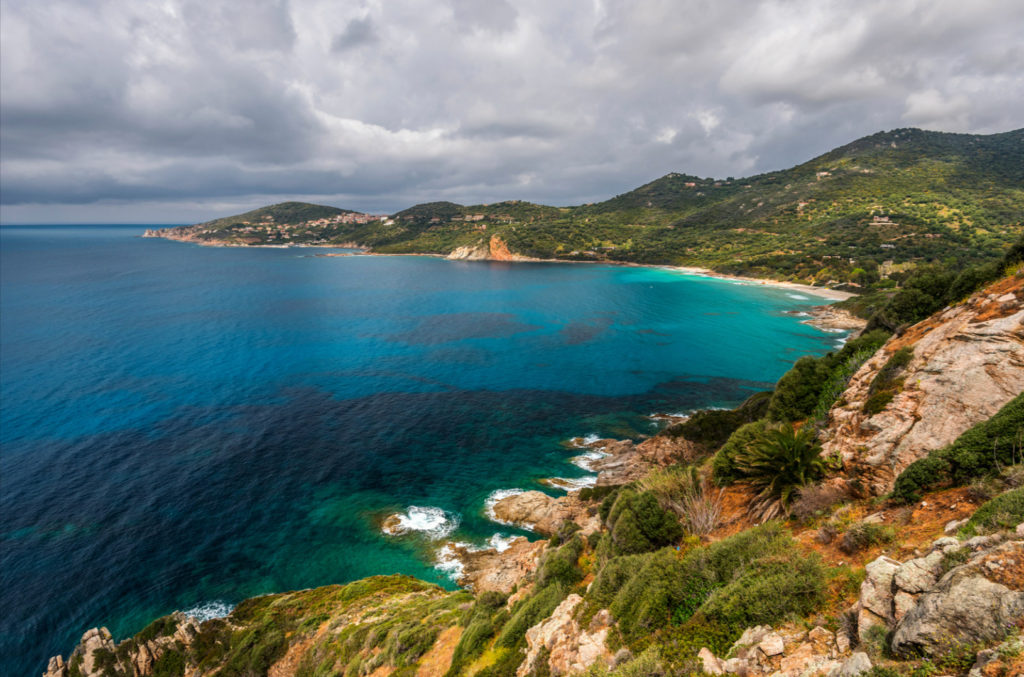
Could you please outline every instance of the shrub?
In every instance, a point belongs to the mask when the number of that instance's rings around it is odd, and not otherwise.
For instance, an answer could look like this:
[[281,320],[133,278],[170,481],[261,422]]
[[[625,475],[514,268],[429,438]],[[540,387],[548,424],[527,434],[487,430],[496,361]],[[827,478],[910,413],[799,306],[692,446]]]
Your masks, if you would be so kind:
[[537,576],[537,590],[553,584],[559,584],[567,589],[579,582],[583,577],[582,572],[576,564],[585,547],[583,540],[579,535],[575,535],[566,543],[557,549],[549,550],[545,553],[540,564]]
[[1024,521],[1024,488],[1019,488],[1004,493],[983,504],[960,530],[960,536],[969,537],[981,531],[993,531],[1003,529],[1010,529]]
[[819,479],[825,472],[825,463],[820,454],[820,448],[814,440],[813,431],[808,428],[797,431],[785,424],[780,427],[766,431],[757,442],[752,444],[736,458],[735,463],[738,474],[758,492],[757,499],[748,507],[752,513],[765,520],[787,513],[790,504],[801,488]]
[[650,551],[677,541],[682,537],[682,528],[673,513],[662,508],[652,492],[638,493],[631,489],[625,489],[619,492],[606,520],[612,544],[617,554],[630,554]]
[[676,466],[668,469],[656,469],[639,481],[638,487],[651,492],[658,500],[662,507],[675,513],[686,525],[688,532],[697,535],[705,535],[714,530],[718,523],[722,511],[721,491],[715,492],[703,482],[695,466],[691,466],[687,469]]
[[728,440],[716,454],[712,463],[712,476],[715,482],[720,485],[726,485],[731,484],[742,477],[735,464],[736,457],[747,449],[751,445],[760,440],[769,424],[764,419],[742,426],[731,435]]
[[730,410],[701,410],[696,412],[686,420],[668,427],[661,434],[670,437],[682,437],[690,441],[701,445],[710,452],[714,452],[724,444],[732,433],[742,425],[758,420],[765,415],[772,396],[772,391],[754,393],[737,408]]
[[933,454],[914,462],[903,471],[898,477],[891,495],[894,500],[904,503],[911,503],[920,500],[923,493],[938,486],[950,477],[950,463],[937,454]]
[[584,501],[597,500],[602,500],[620,488],[620,485],[601,485],[592,487],[585,487],[579,490],[579,498]]
[[840,548],[844,553],[851,554],[864,550],[873,546],[891,542],[895,539],[896,534],[895,529],[891,526],[875,523],[860,522],[846,531],[840,544]]
[[798,493],[798,497],[791,506],[790,511],[791,516],[803,522],[807,522],[815,518],[823,516],[834,506],[849,499],[849,493],[842,489],[827,485],[810,485],[802,488]]
[[781,422],[791,422],[804,419],[813,411],[829,375],[830,365],[825,361],[806,356],[799,359],[794,365],[778,382],[768,407],[767,416],[769,420]]
[[894,352],[876,375],[868,389],[868,398],[862,408],[863,412],[869,416],[880,413],[902,387],[904,381],[898,377],[913,358],[913,348],[906,346]]

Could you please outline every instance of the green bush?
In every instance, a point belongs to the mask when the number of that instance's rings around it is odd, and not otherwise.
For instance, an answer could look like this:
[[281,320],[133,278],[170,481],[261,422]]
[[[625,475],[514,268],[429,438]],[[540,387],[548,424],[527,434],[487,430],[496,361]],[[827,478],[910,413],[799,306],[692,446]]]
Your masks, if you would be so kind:
[[805,419],[814,410],[824,386],[828,379],[831,365],[825,360],[806,356],[799,359],[794,365],[778,382],[768,407],[767,418],[779,422],[791,422]]
[[666,428],[661,434],[670,437],[682,437],[703,447],[709,452],[713,452],[720,448],[734,431],[743,425],[757,420],[765,416],[772,397],[772,391],[754,393],[737,408],[729,410],[701,410],[696,412],[686,420]]
[[539,567],[536,582],[538,590],[553,584],[558,584],[568,589],[583,579],[583,573],[576,564],[585,547],[584,542],[581,536],[575,535],[566,543],[556,549],[550,549],[544,554]]
[[808,425],[796,432],[789,424],[783,424],[779,427],[767,430],[758,439],[749,445],[735,457],[734,464],[738,476],[759,492],[756,500],[749,505],[750,511],[764,520],[776,517],[788,512],[789,505],[797,497],[799,489],[814,482],[824,476],[825,462],[820,453],[820,448],[814,438],[814,431]]
[[741,475],[735,464],[736,457],[754,443],[760,440],[769,424],[764,419],[742,426],[731,435],[728,440],[716,454],[712,463],[712,476],[715,482],[720,485],[728,485],[739,479]]
[[898,501],[907,503],[919,500],[922,492],[950,483],[957,486],[966,484],[980,477],[993,474],[1002,466],[1016,465],[1024,462],[1024,393],[1005,404],[993,417],[974,426],[965,432],[949,446],[932,452],[928,457],[914,462],[897,477],[891,497]]
[[915,461],[910,465],[898,476],[891,497],[901,503],[911,503],[920,500],[923,493],[938,486],[949,478],[951,469],[950,463],[936,453]]
[[879,370],[868,389],[868,398],[862,408],[863,412],[869,416],[880,413],[902,387],[904,381],[899,377],[914,355],[912,347],[907,346],[901,348],[891,355],[884,366]]
[[892,526],[868,522],[860,522],[846,531],[840,544],[840,549],[847,554],[852,554],[876,545],[892,542],[896,536],[895,530]]
[[1019,488],[1004,493],[987,502],[977,509],[970,519],[960,530],[960,536],[969,537],[981,532],[988,532],[1003,529],[1011,529],[1024,521],[1024,488]]
[[701,609],[704,615],[736,630],[738,635],[747,627],[763,624],[772,624],[792,616],[801,616],[811,613],[823,600],[825,585],[824,570],[817,555],[804,556],[792,552],[757,560],[726,585],[714,591]]
[[632,554],[650,551],[678,541],[683,535],[682,527],[674,514],[662,508],[654,494],[650,492],[638,493],[631,489],[625,489],[619,492],[606,520],[615,554]]

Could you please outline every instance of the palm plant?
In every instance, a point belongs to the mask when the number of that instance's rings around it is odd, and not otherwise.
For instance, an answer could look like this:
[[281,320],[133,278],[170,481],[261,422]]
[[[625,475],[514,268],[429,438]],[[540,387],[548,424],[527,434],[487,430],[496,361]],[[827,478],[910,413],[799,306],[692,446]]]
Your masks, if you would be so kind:
[[750,507],[750,512],[764,521],[788,514],[789,507],[801,488],[821,478],[825,471],[825,461],[820,455],[820,448],[815,439],[813,431],[809,425],[796,432],[790,425],[783,425],[766,431],[736,457],[736,466],[742,478],[758,492],[757,497]]

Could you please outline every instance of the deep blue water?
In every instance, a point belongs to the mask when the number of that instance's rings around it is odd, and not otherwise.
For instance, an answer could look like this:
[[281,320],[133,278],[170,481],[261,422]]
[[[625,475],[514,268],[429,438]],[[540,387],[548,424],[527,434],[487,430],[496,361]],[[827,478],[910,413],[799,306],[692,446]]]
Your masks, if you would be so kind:
[[377,573],[404,572],[451,586],[433,562],[436,545],[423,535],[389,538],[378,529],[383,515],[415,505],[440,508],[460,519],[454,538],[481,543],[497,531],[514,533],[485,520],[482,506],[493,490],[536,487],[542,477],[581,477],[563,441],[576,435],[633,436],[654,431],[648,413],[735,404],[779,377],[798,356],[829,351],[837,338],[799,323],[788,311],[821,302],[782,290],[686,276],[664,270],[590,265],[469,263],[418,257],[317,257],[321,250],[206,248],[138,237],[144,227],[5,227],[0,230],[0,585],[0,673],[39,674],[50,654],[67,653],[86,628],[106,624],[119,639],[170,610],[231,603],[256,594],[342,582]]

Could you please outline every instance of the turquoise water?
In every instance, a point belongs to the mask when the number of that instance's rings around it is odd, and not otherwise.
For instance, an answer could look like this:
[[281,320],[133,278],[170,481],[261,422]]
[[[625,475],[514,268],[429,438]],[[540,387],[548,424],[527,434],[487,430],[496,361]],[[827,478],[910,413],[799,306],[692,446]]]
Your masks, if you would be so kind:
[[0,672],[38,674],[49,655],[68,652],[85,628],[106,624],[119,639],[172,609],[222,610],[250,595],[342,582],[373,574],[403,572],[451,586],[446,574],[433,566],[438,543],[425,531],[390,538],[379,531],[382,516],[414,506],[437,509],[450,520],[439,527],[457,539],[481,544],[495,533],[515,534],[486,520],[482,506],[495,490],[539,488],[542,477],[582,477],[563,441],[577,435],[635,437],[655,431],[648,414],[735,404],[775,380],[801,355],[826,353],[837,341],[786,314],[821,301],[780,289],[736,284],[653,269],[591,265],[452,262],[426,257],[316,256],[322,250],[207,248],[139,237],[144,227],[0,228],[0,456],[2,462]]

